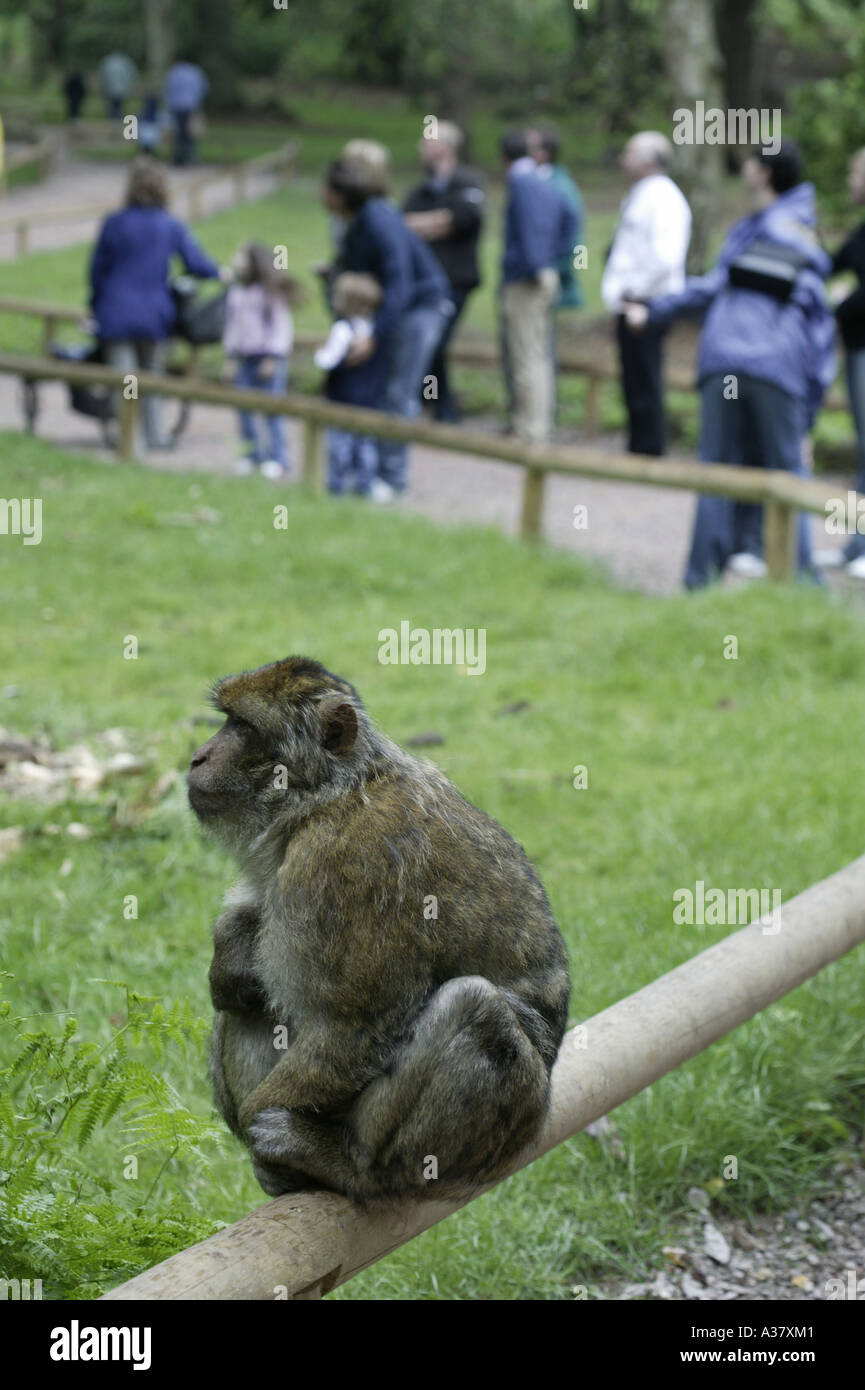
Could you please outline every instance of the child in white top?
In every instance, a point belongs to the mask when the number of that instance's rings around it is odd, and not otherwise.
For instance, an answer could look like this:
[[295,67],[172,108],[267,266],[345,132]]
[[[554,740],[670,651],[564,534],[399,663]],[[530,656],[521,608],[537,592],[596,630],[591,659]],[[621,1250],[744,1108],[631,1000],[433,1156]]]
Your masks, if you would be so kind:
[[[314,355],[315,365],[329,373],[325,393],[332,401],[368,408],[380,408],[386,379],[386,357],[380,346],[363,362],[353,367],[345,362],[353,343],[375,336],[373,316],[381,300],[383,288],[375,278],[365,274],[345,272],[337,276],[332,285],[332,305],[337,318],[324,345]],[[327,431],[328,485],[330,492],[341,494],[350,491],[374,497],[378,481],[379,447],[376,438],[332,428]]]

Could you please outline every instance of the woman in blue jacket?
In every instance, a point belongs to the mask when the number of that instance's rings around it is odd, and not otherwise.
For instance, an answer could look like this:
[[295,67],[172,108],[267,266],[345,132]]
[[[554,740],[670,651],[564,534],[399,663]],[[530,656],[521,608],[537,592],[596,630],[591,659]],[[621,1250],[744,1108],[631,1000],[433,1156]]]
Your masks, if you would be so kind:
[[[700,457],[703,461],[780,469],[804,475],[803,446],[825,392],[835,375],[834,322],[823,283],[831,269],[831,259],[817,243],[814,185],[802,182],[802,162],[797,146],[786,142],[776,154],[761,147],[742,167],[754,211],[733,226],[723,246],[716,268],[703,277],[689,279],[683,291],[627,308],[628,322],[637,330],[648,321],[662,328],[682,313],[704,314],[698,369],[702,406]],[[762,559],[762,507],[721,498],[700,496],[685,580],[686,588],[702,587],[733,559],[736,572],[757,576],[766,572]],[[738,258],[755,249],[792,261],[790,294],[743,285]],[[799,517],[799,569],[813,571],[807,518]]]
[[[380,346],[386,355],[386,378],[380,407],[387,412],[410,418],[420,413],[423,382],[454,307],[446,278],[430,248],[406,226],[398,209],[380,193],[380,181],[370,174],[369,166],[343,158],[330,166],[325,176],[324,199],[327,208],[348,222],[339,260],[339,270],[369,274],[382,286],[382,297],[374,322],[374,335],[351,349],[345,363],[349,368],[370,359]],[[383,440],[379,442],[379,477],[370,494],[375,501],[387,501],[406,488],[407,445]]]
[[[166,210],[168,195],[166,180],[158,167],[146,159],[133,165],[124,209],[109,216],[102,225],[90,264],[91,308],[108,363],[129,372],[140,370],[160,372],[164,366],[167,343],[175,327],[176,309],[168,280],[173,256],[180,257],[188,273],[201,278],[219,278],[220,268],[205,254],[187,228]],[[145,441],[149,448],[165,447],[160,428],[160,400],[147,394],[142,401],[142,418]]]

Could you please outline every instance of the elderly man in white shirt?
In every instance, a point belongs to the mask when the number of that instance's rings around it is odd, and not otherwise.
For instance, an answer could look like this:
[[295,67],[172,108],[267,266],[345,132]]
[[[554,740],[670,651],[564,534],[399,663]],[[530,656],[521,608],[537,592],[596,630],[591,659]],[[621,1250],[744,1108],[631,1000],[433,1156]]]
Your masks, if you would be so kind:
[[633,186],[622,202],[619,222],[602,279],[601,292],[606,309],[617,315],[617,334],[621,357],[623,386],[629,419],[629,451],[642,454],[661,455],[665,452],[666,434],[663,394],[662,333],[652,330],[636,333],[629,328],[624,313],[625,303],[646,302],[656,296],[681,290],[685,283],[685,266],[691,231],[691,212],[683,193],[668,175],[673,153],[672,144],[662,133],[647,131],[635,135],[625,147],[619,163]]

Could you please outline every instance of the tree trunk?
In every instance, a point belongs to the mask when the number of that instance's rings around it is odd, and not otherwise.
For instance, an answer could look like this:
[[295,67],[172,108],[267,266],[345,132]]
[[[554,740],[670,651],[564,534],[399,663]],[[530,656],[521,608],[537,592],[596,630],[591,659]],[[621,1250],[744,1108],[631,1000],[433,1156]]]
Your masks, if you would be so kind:
[[[716,9],[716,29],[721,55],[725,101],[727,109],[758,108],[763,104],[763,86],[758,69],[758,37],[755,22],[760,0],[719,0]],[[742,153],[735,145],[727,148],[726,166],[733,171],[741,166]]]
[[174,58],[174,32],[172,0],[144,0],[145,17],[146,72],[148,89],[155,94],[161,93],[163,79]]
[[[705,109],[721,106],[721,63],[715,35],[715,18],[712,0],[663,0],[662,20],[665,60],[673,97],[673,111],[684,107],[694,113],[697,101],[705,102]],[[712,231],[717,224],[723,175],[722,146],[695,143],[677,145],[675,173],[692,207],[693,225],[688,262],[689,273],[701,274],[707,266]]]

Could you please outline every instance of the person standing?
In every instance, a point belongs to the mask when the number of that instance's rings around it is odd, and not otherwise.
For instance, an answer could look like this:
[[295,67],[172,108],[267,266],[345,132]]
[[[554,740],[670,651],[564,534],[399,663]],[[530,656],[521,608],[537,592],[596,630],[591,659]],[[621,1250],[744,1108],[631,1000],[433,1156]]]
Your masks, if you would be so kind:
[[80,71],[76,70],[68,74],[64,82],[63,88],[67,106],[67,119],[73,123],[79,119],[83,103],[86,97],[87,89],[85,78]]
[[[224,375],[238,387],[258,390],[277,397],[286,393],[294,332],[290,304],[298,299],[298,285],[289,275],[274,268],[272,249],[251,241],[239,249],[232,263],[234,279],[227,293],[225,323],[222,345],[225,356]],[[262,476],[274,480],[284,479],[290,471],[289,449],[283,417],[271,414],[261,417],[247,410],[240,410],[238,417],[239,432],[244,444],[244,452],[234,471],[241,475],[253,474],[258,468]]]
[[558,263],[574,246],[577,220],[572,207],[550,179],[541,177],[523,132],[513,131],[503,137],[502,152],[507,168],[507,185],[501,295],[501,309],[506,368],[510,370],[513,386],[513,427],[516,434],[530,443],[541,443],[549,438],[552,428],[554,400],[553,362],[550,349],[553,311],[560,289]]
[[574,272],[574,249],[582,243],[584,219],[584,204],[579,188],[560,160],[561,154],[561,141],[557,132],[549,128],[532,128],[527,133],[529,152],[536,163],[542,176],[549,177],[571,207],[576,218],[576,227],[573,246],[561,256],[557,266],[561,283],[561,290],[555,306],[557,310],[583,307],[584,301],[582,291]]
[[195,163],[196,149],[194,123],[200,112],[209,88],[209,83],[202,69],[185,56],[178,59],[167,72],[164,85],[164,103],[171,116],[175,131],[173,162],[177,167]]
[[[865,496],[865,222],[863,222],[833,256],[832,273],[853,272],[858,280],[858,287],[843,298],[836,308],[836,319],[844,347],[848,396],[856,430],[858,461],[857,491]],[[850,538],[840,557],[847,566],[847,571],[853,578],[865,578],[865,538],[857,530]],[[853,203],[859,206],[865,204],[865,148],[853,155],[849,169],[848,186]],[[817,561],[823,564],[828,557],[821,554]]]
[[442,120],[437,122],[436,137],[420,139],[419,152],[426,178],[409,192],[403,204],[404,219],[408,227],[429,244],[449,282],[454,312],[448,320],[430,367],[430,374],[436,378],[437,392],[434,414],[438,421],[457,422],[461,416],[450,384],[447,351],[470,295],[481,283],[478,261],[478,246],[483,224],[485,196],[480,176],[459,164],[459,153],[463,144],[463,133],[454,123]]
[[[422,385],[452,309],[446,277],[427,245],[406,226],[398,209],[379,193],[380,179],[371,173],[369,165],[339,159],[329,166],[324,180],[323,197],[326,208],[347,222],[340,258],[340,270],[370,275],[380,283],[382,296],[373,321],[373,334],[354,343],[345,358],[346,367],[358,366],[371,359],[381,346],[386,354],[387,367],[380,409],[410,419],[420,414]],[[407,488],[407,445],[382,439],[379,443],[379,473],[369,493],[373,501],[386,503]]]
[[100,88],[105,99],[109,118],[115,120],[120,118],[123,113],[123,105],[133,89],[138,76],[137,68],[131,59],[123,52],[116,51],[104,57],[99,66],[99,80]]
[[[381,286],[370,276],[347,272],[336,277],[332,287],[333,310],[337,316],[326,341],[314,354],[315,366],[328,373],[324,394],[329,400],[374,409],[381,402],[386,382],[386,359],[381,345],[375,354],[356,366],[347,366],[346,361],[351,345],[374,334],[373,317],[381,301]],[[338,495],[351,491],[367,497],[372,494],[378,475],[379,449],[375,437],[331,427],[327,431],[328,489]]]
[[626,145],[619,163],[632,186],[622,203],[619,221],[602,279],[601,293],[606,309],[617,316],[617,333],[624,393],[629,422],[628,451],[640,454],[660,456],[666,449],[666,426],[663,395],[662,329],[652,322],[639,334],[630,328],[622,308],[626,302],[644,303],[658,296],[678,293],[685,285],[685,268],[691,229],[691,212],[685,197],[667,173],[672,160],[672,144],[662,133],[648,131],[635,135]]
[[[151,161],[141,157],[133,165],[128,185],[125,208],[108,216],[101,226],[90,265],[91,307],[99,339],[104,343],[107,363],[133,373],[139,369],[160,372],[164,366],[166,346],[176,323],[176,310],[168,279],[173,256],[179,256],[189,274],[202,278],[220,278],[220,268],[206,255],[187,228],[167,211],[168,189],[163,173]],[[151,448],[166,447],[161,428],[160,399],[149,393],[141,401],[145,444]]]
[[[682,291],[625,307],[630,326],[638,334],[646,324],[661,328],[682,312],[704,315],[698,370],[701,399],[701,461],[785,470],[803,477],[807,473],[804,444],[825,392],[835,375],[834,322],[823,285],[832,261],[818,243],[814,184],[803,182],[802,157],[793,142],[784,142],[776,154],[762,147],[743,164],[742,174],[753,210],[730,229],[716,267],[705,276],[689,279]],[[703,586],[727,567],[742,576],[759,577],[767,572],[762,556],[763,507],[716,496],[700,496],[684,583],[689,590]],[[807,517],[800,516],[798,558],[800,571],[814,575]]]

